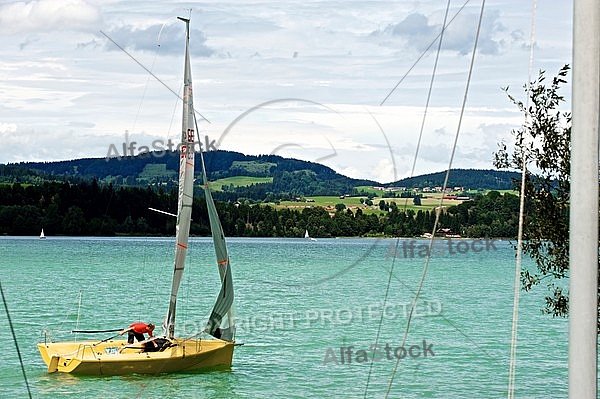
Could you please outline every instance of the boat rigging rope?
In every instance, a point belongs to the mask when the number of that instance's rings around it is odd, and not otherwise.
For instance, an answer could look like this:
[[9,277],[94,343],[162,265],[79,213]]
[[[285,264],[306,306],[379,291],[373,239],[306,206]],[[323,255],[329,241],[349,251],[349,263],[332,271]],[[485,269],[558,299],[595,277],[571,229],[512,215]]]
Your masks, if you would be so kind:
[[160,36],[166,24],[166,23],[162,25],[157,37],[157,41],[156,45],[157,47],[152,63],[151,67],[149,69],[150,73],[147,78],[146,83],[144,87],[140,101],[137,112],[134,118],[133,124],[131,130],[132,134],[134,132],[140,112],[142,107],[152,74],[155,64],[157,58],[159,54],[160,48]]
[[24,380],[27,390],[29,399],[33,398],[32,396],[26,373],[24,366],[23,360],[20,352],[16,336],[13,326],[6,300],[2,286],[0,281],[0,292],[4,306],[10,329],[16,349]]
[[[111,38],[107,34],[102,31],[99,32],[106,37],[110,41],[122,51],[147,72],[166,88],[168,90],[176,96],[179,97],[179,94],[174,91],[160,79],[152,72],[142,64],[134,57],[121,46]],[[211,122],[198,112],[194,111],[199,115],[207,122],[209,123]]]
[[[167,139],[171,139],[171,129],[173,125],[174,119],[176,115],[177,108],[179,101],[180,97],[176,95],[176,97],[172,114],[171,119],[169,123],[169,127],[167,131]],[[183,85],[183,81],[182,81],[179,88],[178,93],[182,92]]]
[[[524,214],[525,188],[527,165],[527,143],[523,141],[521,152],[522,171],[521,176],[518,235],[516,255],[513,306],[511,334],[511,340],[507,399],[514,399],[515,380],[517,355],[517,341],[518,319],[520,288],[520,280],[522,257]],[[532,0],[532,15],[530,41],[530,49],[527,86],[526,93],[524,130],[526,130],[530,116],[529,111],[529,103],[531,91],[531,85],[534,49],[536,10],[536,0]]]
[[[81,311],[82,297],[82,289],[80,289],[79,293],[78,306],[76,323],[76,327],[75,330],[78,330],[79,328],[79,324]],[[77,335],[75,339],[76,341],[77,339]]]
[[[441,33],[433,39],[433,40],[429,45],[422,53],[404,75],[380,104],[381,107],[396,89],[400,85],[413,69],[425,55],[438,39],[440,37]],[[447,24],[444,25],[446,30],[448,27],[460,13],[471,0],[466,0],[465,2],[457,12],[450,20]]]
[[[414,175],[415,169],[424,129],[427,113],[429,106],[431,95],[440,55],[443,41],[443,36],[444,32],[447,28],[447,22],[450,5],[450,0],[448,0],[441,32],[435,39],[439,38],[438,46],[428,92],[419,135],[412,166],[410,174],[411,179]],[[396,257],[393,257],[385,292],[382,309],[384,309],[387,304],[392,277],[396,259]],[[374,361],[370,361],[369,370],[364,395],[365,399],[367,396]],[[382,310],[375,341],[375,345],[378,345],[384,314]],[[406,215],[408,198],[406,198],[404,202],[404,210]],[[395,244],[396,248],[399,246],[400,238],[398,237]]]
[[58,329],[53,329],[52,331],[57,333],[70,332],[73,330],[72,328],[68,329],[65,328],[65,324],[73,322],[69,320],[75,307],[77,307],[77,313],[76,326],[78,326],[80,311],[82,300],[82,290],[81,288],[79,294],[77,302],[72,303],[66,313],[65,311],[64,318],[59,325]]
[[[480,12],[469,69],[462,105],[455,137],[443,187],[443,193],[447,186],[452,165],[460,132],[470,85],[477,48],[485,6],[485,0],[482,0]],[[407,322],[401,346],[405,345],[407,339],[411,321],[414,310],[425,279],[430,259],[431,250],[433,243],[435,233],[441,211],[441,205],[443,202],[443,196],[440,200],[440,205],[439,210],[436,214],[432,235],[430,239],[429,250],[426,258],[421,278],[417,289],[409,310],[407,318]],[[397,358],[388,386],[385,396],[386,399],[388,398],[399,366],[400,358]]]

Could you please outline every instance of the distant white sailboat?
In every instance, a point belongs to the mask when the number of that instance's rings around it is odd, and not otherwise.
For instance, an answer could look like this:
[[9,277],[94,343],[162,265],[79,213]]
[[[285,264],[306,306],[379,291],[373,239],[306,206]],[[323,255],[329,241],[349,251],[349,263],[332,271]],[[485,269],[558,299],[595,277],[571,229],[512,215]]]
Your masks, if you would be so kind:
[[46,236],[45,236],[43,228],[42,227],[41,233],[39,238],[42,239],[46,239]]
[[304,238],[309,240],[312,241],[316,241],[316,239],[311,237],[310,236],[308,230],[305,230],[305,234]]

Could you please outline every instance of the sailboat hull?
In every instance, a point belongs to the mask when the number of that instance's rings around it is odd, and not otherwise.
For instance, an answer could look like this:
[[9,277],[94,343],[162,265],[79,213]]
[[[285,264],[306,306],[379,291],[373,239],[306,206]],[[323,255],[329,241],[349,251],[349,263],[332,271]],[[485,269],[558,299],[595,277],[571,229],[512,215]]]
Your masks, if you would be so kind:
[[44,361],[48,367],[48,373],[60,372],[84,375],[110,375],[151,374],[192,371],[206,369],[225,369],[231,366],[233,356],[234,342],[230,342],[218,340],[199,340],[173,339],[175,345],[160,352],[143,352],[135,344],[133,348],[127,346],[127,341],[117,340],[110,340],[105,342],[89,341],[45,343],[39,343],[38,348]]

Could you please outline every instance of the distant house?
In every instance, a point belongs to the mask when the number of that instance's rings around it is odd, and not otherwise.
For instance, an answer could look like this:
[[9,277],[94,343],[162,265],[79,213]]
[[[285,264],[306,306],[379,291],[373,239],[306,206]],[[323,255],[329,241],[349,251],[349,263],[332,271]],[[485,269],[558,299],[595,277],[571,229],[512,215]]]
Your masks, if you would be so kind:
[[436,231],[436,235],[448,238],[461,238],[461,236],[453,232],[453,230],[449,228],[441,228]]
[[455,195],[445,195],[444,194],[443,199],[453,200],[456,200],[458,197]]

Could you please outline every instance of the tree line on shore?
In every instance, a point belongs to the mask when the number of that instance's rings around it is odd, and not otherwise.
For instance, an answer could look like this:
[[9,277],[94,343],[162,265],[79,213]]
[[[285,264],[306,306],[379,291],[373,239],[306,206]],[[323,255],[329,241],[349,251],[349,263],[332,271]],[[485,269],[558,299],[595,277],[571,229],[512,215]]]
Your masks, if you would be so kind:
[[[116,188],[111,185],[100,185],[94,180],[75,184],[64,182],[45,182],[41,184],[24,186],[18,183],[0,186],[0,235],[38,235],[42,227],[47,235],[96,236],[131,235],[174,235],[176,218],[149,210],[151,208],[173,213],[177,206],[177,191],[172,190],[132,187],[122,187]],[[341,203],[334,212],[317,206],[300,209],[278,208],[271,205],[234,202],[217,202],[217,207],[226,236],[270,237],[302,237],[307,229],[313,237],[359,236],[394,236],[413,237],[432,231],[435,218],[435,211],[404,209],[392,202],[386,203],[380,212],[368,213],[359,208],[347,209]],[[461,204],[447,207],[441,212],[438,227],[450,229],[464,237],[515,237],[517,232],[519,203],[518,196],[491,191]],[[210,234],[207,211],[201,188],[193,204],[191,235],[206,236]]]

